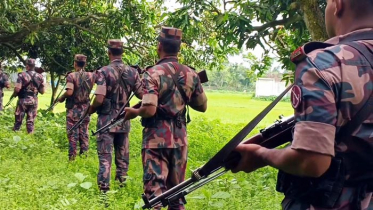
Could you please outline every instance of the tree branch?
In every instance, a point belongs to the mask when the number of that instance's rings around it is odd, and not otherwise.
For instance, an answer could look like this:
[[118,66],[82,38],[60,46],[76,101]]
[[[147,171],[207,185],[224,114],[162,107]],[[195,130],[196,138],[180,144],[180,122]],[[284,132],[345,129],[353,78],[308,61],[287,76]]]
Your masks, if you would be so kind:
[[253,30],[251,31],[256,31],[261,32],[267,29],[268,28],[274,28],[276,26],[280,25],[284,25],[291,24],[302,20],[304,19],[300,16],[295,16],[295,17],[283,19],[281,20],[277,20],[269,22],[266,23],[260,26],[257,26],[252,28]]
[[1,43],[2,45],[8,48],[14,52],[15,54],[20,60],[24,65],[26,62],[23,58],[18,52],[14,46],[8,43]]
[[37,32],[41,30],[45,30],[58,25],[69,25],[76,24],[76,25],[87,20],[91,19],[91,18],[96,20],[106,16],[105,14],[97,14],[100,16],[94,15],[90,15],[82,17],[67,19],[69,18],[54,17],[39,23],[33,23],[25,24],[24,27],[17,32],[12,34],[0,34],[0,43],[9,42],[17,43],[18,42],[22,42],[25,37],[34,32]]

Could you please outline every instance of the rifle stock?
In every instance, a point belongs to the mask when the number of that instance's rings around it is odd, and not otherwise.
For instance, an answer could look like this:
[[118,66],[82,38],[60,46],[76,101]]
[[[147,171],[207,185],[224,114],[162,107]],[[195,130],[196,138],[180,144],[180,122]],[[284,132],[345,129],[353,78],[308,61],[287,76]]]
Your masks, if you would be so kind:
[[[195,175],[198,174],[198,169],[194,171],[192,177],[177,185],[158,196],[157,197],[153,197],[149,200],[143,193],[142,197],[144,204],[143,209],[149,209],[154,207],[160,204],[165,208],[170,202],[181,199],[186,205],[185,196],[190,193],[215,179],[219,177],[227,172],[231,169],[236,167],[240,159],[240,155],[238,152],[232,151],[224,161],[222,165],[218,167],[205,177],[199,177]],[[257,144],[267,148],[275,148],[288,142],[292,140],[292,129],[295,124],[294,118],[295,117],[291,116],[286,118],[281,118],[271,125],[261,130],[259,134],[254,135],[247,140],[242,142],[244,144]]]
[[208,82],[208,78],[207,75],[206,70],[203,70],[197,73],[197,74],[200,79],[201,83],[205,83]]

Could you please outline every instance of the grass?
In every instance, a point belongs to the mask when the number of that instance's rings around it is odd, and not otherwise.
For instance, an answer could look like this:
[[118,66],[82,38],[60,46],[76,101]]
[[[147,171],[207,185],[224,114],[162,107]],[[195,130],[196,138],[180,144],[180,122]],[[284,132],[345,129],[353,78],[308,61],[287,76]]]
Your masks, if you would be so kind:
[[[66,137],[64,108],[63,104],[58,104],[54,113],[46,114],[40,111],[36,120],[36,131],[34,135],[26,135],[25,125],[23,124],[21,132],[15,133],[11,131],[14,121],[14,110],[11,106],[0,117],[0,123],[2,130],[0,137],[0,209],[103,209],[100,195],[97,188],[96,179],[98,168],[95,137],[90,136],[90,149],[87,158],[78,158],[75,162],[69,163],[67,158],[68,142]],[[247,123],[270,102],[255,100],[244,94],[208,92],[208,111],[204,113],[191,112],[192,121],[188,126],[189,150],[188,166],[186,178],[190,177],[191,172],[204,164],[232,138]],[[228,173],[188,195],[186,209],[280,209],[281,194],[275,191],[276,170],[267,167],[250,174],[240,173],[236,174]],[[108,195],[110,206],[106,209],[141,209],[142,179],[141,157],[141,136],[142,128],[137,118],[132,122],[132,131],[130,135],[130,157],[129,176],[126,187],[120,189],[113,179],[115,166],[112,167],[112,189]],[[292,114],[292,109],[290,103],[280,102],[250,135],[258,133],[260,128],[270,125],[281,114],[286,116]],[[39,109],[47,109],[49,102],[50,92],[39,97]],[[96,116],[94,115],[90,124],[90,128],[95,128]],[[8,100],[10,92],[6,91],[4,102]]]

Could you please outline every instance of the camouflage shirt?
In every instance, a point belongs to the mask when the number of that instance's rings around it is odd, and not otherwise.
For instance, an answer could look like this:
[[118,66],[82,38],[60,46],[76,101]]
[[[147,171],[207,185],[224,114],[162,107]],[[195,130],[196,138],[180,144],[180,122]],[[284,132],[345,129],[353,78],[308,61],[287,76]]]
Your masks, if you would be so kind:
[[27,72],[22,72],[18,74],[17,83],[16,81],[15,88],[20,88],[20,93],[27,90],[34,93],[34,96],[27,96],[27,97],[23,99],[26,100],[31,103],[36,101],[37,103],[37,95],[44,86],[44,82],[43,77],[42,75],[32,70],[31,70]]
[[[98,71],[98,78],[97,85],[100,85],[102,87],[97,87],[96,94],[102,93],[106,98],[111,98],[114,102],[112,105],[111,113],[107,115],[99,114],[98,118],[97,129],[98,129],[107,124],[118,114],[120,108],[127,103],[127,100],[133,91],[137,97],[140,97],[142,93],[141,84],[141,80],[137,70],[133,68],[123,64],[122,60],[117,59],[112,61],[109,65],[102,68]],[[110,130],[110,132],[123,133],[128,133],[130,130],[130,121],[126,121],[121,125],[115,127]],[[121,81],[122,80],[125,87],[120,86]],[[120,75],[119,70],[123,73]]]
[[89,95],[94,85],[97,81],[97,77],[95,73],[81,71],[83,72],[73,72],[69,74],[68,75],[66,79],[66,89],[70,89],[73,90],[73,96],[70,96],[74,99],[74,103],[79,104],[88,104],[89,102]]
[[[166,64],[172,72],[175,73],[174,65],[175,67],[178,61],[176,57],[168,57],[161,60],[154,66],[149,69],[144,73],[143,80],[143,94],[142,105],[152,105],[163,109],[169,115],[173,116],[184,109],[186,105],[170,74],[164,69]],[[178,128],[172,120],[162,120],[157,123],[155,128],[144,128],[143,135],[143,148],[176,148],[180,146],[187,146],[187,131],[185,126],[183,123],[182,128]],[[200,80],[196,72],[187,66],[181,65],[178,81],[189,99],[189,104],[195,106],[200,106],[204,104],[207,99],[202,87]]]
[[[323,49],[317,49],[308,54],[306,58],[297,65],[295,76],[295,86],[292,91],[292,104],[295,109],[296,124],[294,129],[293,140],[291,147],[294,149],[299,149],[334,156],[338,153],[346,156],[348,179],[355,178],[360,175],[368,173],[372,173],[372,169],[363,166],[367,164],[364,160],[364,156],[372,156],[373,146],[373,115],[370,115],[348,139],[336,144],[335,137],[340,128],[353,118],[369,97],[373,89],[372,68],[365,58],[356,49],[344,44],[338,44],[342,36],[330,39],[326,42],[334,45]],[[361,46],[373,50],[373,40],[356,42]],[[363,29],[344,35],[344,37],[365,31],[373,29]]]

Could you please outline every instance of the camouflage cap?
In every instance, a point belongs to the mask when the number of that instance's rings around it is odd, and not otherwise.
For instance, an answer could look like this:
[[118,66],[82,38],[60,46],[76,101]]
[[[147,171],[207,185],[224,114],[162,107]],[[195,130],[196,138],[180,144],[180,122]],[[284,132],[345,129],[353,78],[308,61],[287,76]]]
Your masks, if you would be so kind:
[[82,54],[76,54],[74,57],[74,61],[80,62],[78,61],[86,62],[87,58],[88,57]]
[[117,39],[111,39],[109,40],[108,41],[108,48],[115,49],[122,49],[123,47],[123,42],[121,40]]
[[163,27],[162,25],[162,28],[158,38],[158,40],[165,39],[181,41],[182,37],[182,33],[181,29],[169,27]]
[[26,60],[26,65],[33,66],[35,66],[35,59],[30,58]]

